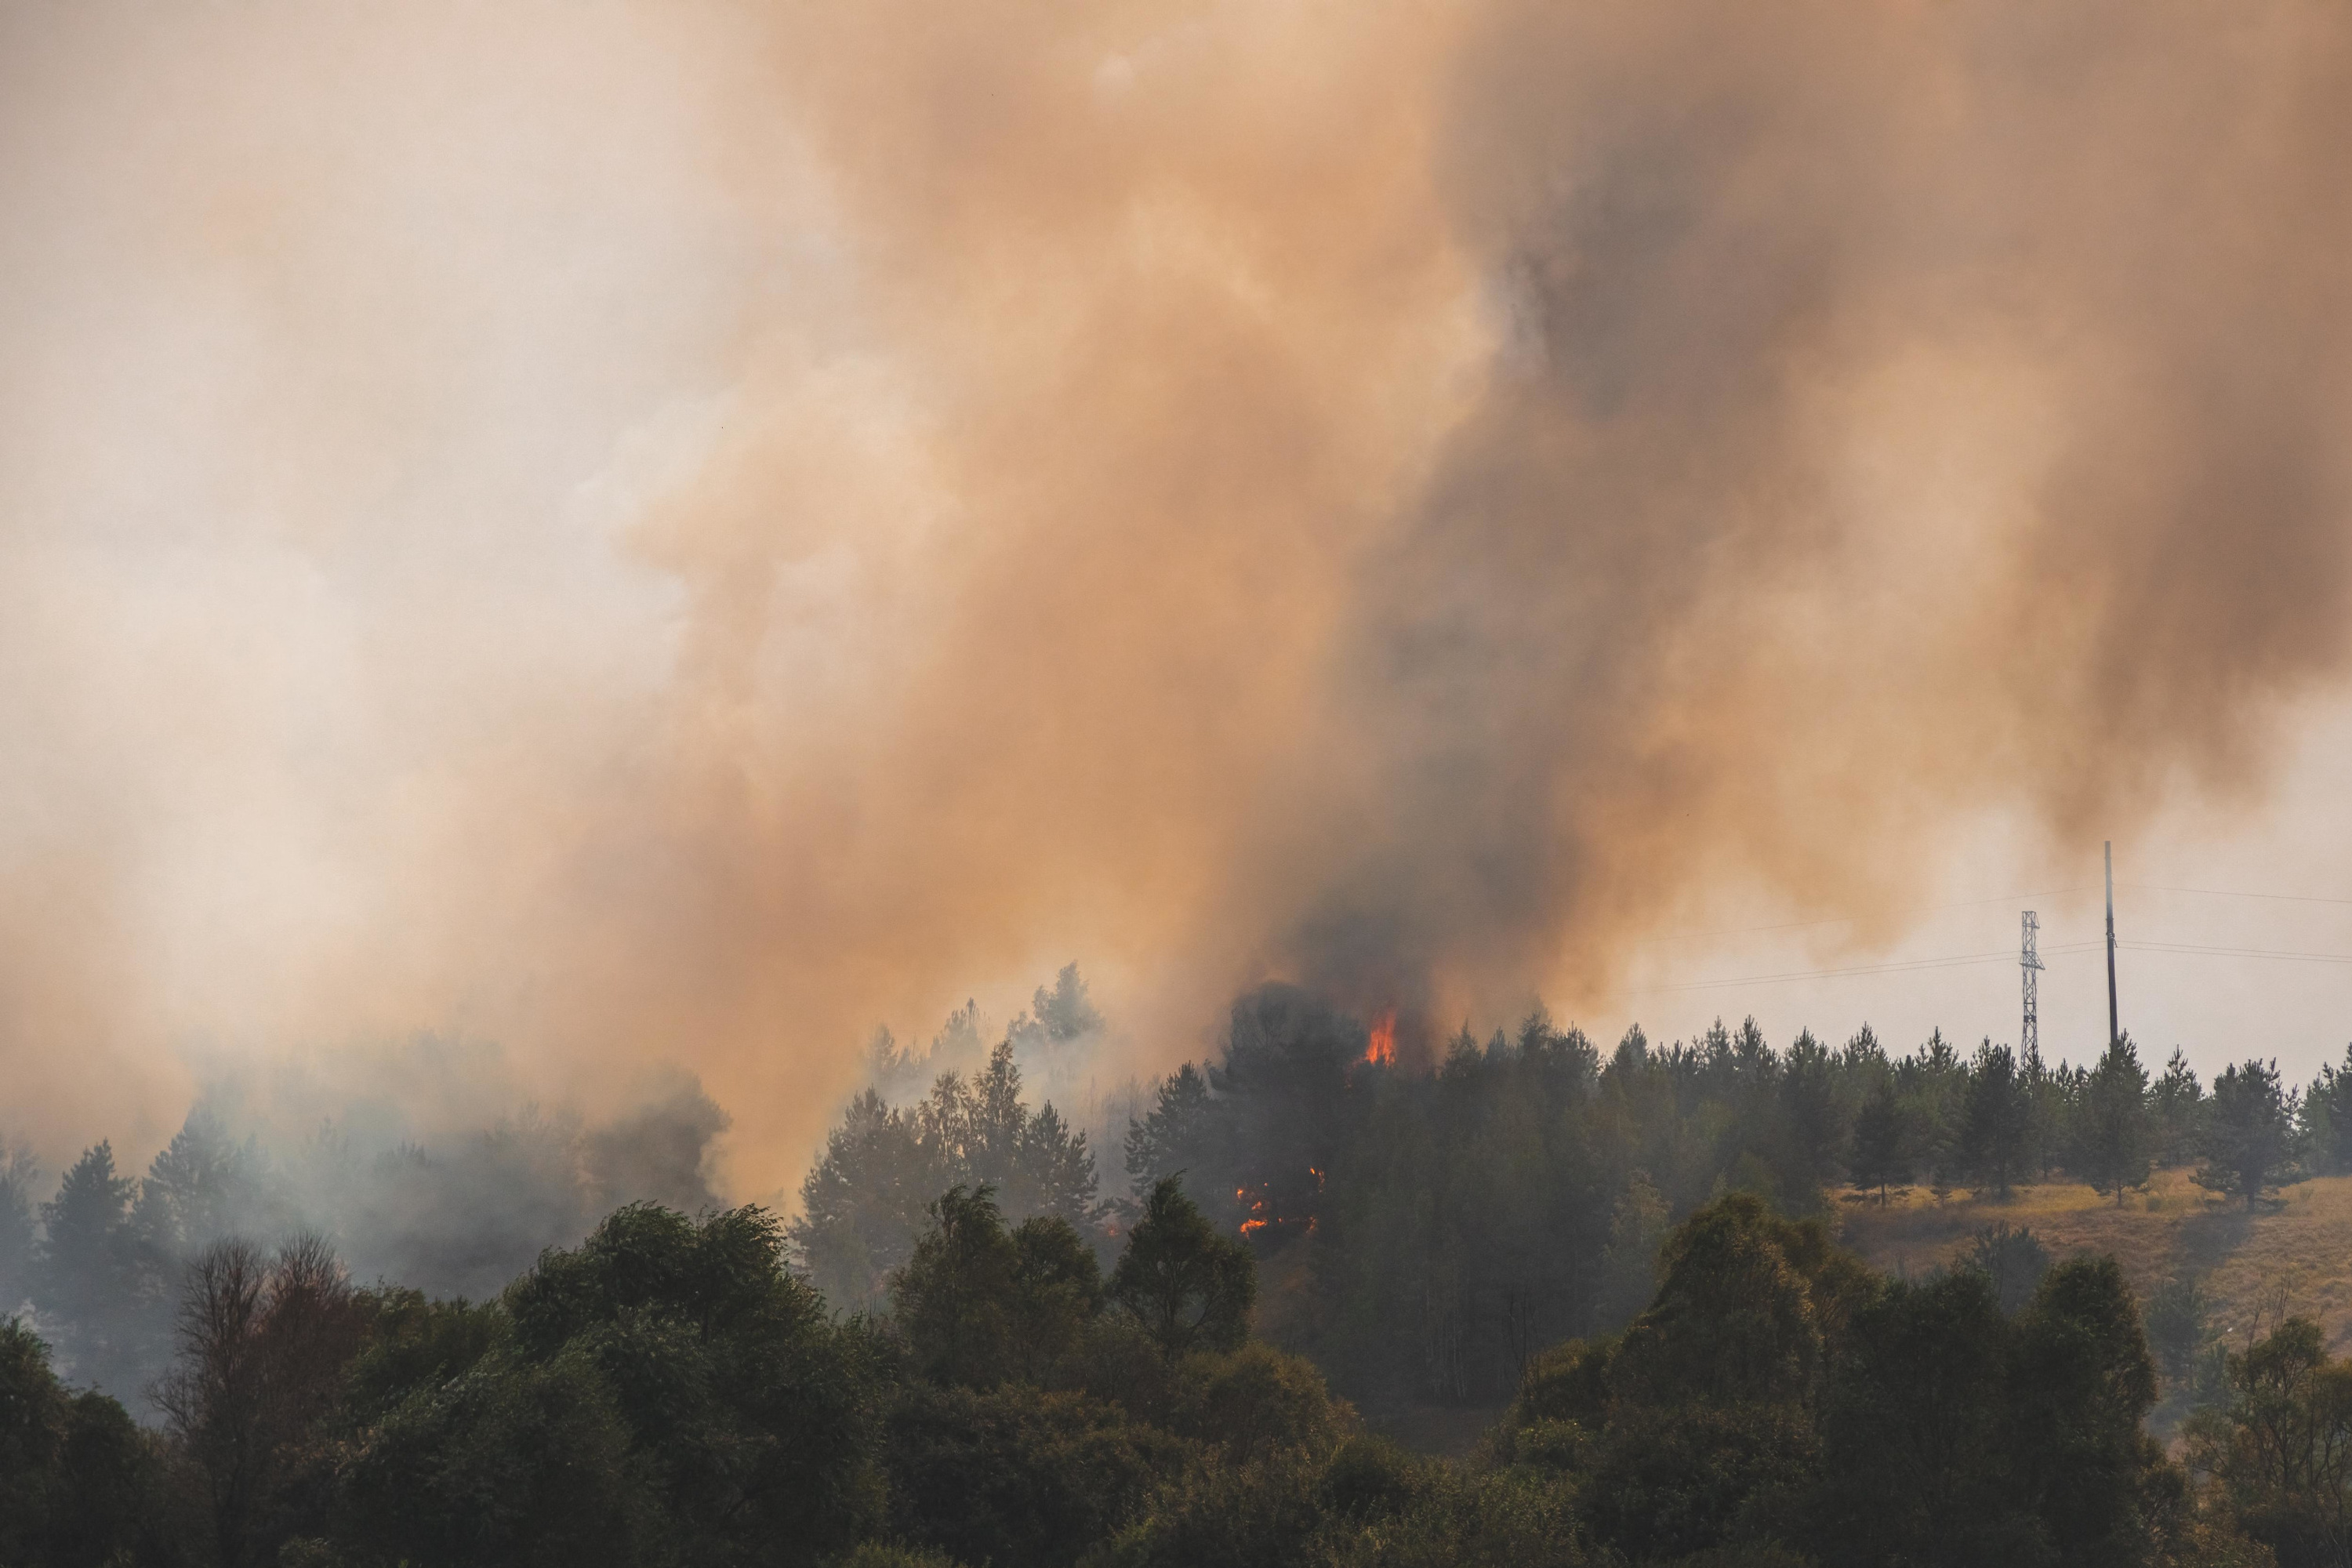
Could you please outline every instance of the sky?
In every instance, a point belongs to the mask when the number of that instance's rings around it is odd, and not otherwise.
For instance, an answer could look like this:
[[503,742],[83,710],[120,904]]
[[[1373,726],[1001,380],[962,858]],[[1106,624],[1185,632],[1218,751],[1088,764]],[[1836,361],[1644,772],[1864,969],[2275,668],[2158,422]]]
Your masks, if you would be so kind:
[[1003,1020],[1065,962],[1082,964],[1133,1071],[1205,1053],[1237,988],[1284,977],[1402,1017],[1408,1050],[1526,1010],[1669,1038],[1752,1012],[1770,1032],[2015,1037],[2013,963],[1776,977],[2012,952],[2021,908],[2043,918],[2042,1048],[2078,1059],[2103,1038],[2098,846],[2116,844],[2120,935],[2124,1017],[2149,1057],[2273,1055],[2301,1078],[2352,1038],[2352,965],[2179,951],[2351,952],[2352,882],[2352,529],[2347,510],[2352,20],[2316,0],[1752,5],[1503,0],[770,5],[562,0],[350,9],[0,2],[0,1133],[57,1163],[100,1135],[143,1158],[222,1072],[384,1082],[387,1044],[426,1030],[495,1046],[488,1087],[414,1092],[446,1119],[524,1097],[607,1113],[691,1071],[733,1117],[723,1184],[740,1196],[789,1194],[879,1022],[918,1039],[968,995]]

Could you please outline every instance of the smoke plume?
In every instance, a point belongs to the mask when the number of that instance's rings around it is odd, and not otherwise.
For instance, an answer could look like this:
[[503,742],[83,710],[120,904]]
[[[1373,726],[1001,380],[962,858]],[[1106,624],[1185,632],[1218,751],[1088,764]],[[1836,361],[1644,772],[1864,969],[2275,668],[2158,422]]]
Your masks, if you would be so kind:
[[1155,1058],[1191,1049],[1236,983],[1284,973],[1417,1026],[1448,1008],[1606,996],[1628,941],[1715,882],[1754,881],[1824,910],[1884,915],[1895,863],[1988,810],[2074,838],[2189,792],[2257,793],[2288,705],[2338,680],[2347,654],[2345,416],[2352,20],[2318,1],[1836,5],[1201,3],[582,6],[547,3],[353,14],[289,5],[0,9],[0,1044],[16,1117],[49,1153],[101,1130],[155,1146],[185,1110],[197,1060],[442,1027],[504,1041],[520,1071],[616,1119],[644,1063],[690,1068],[733,1118],[734,1187],[765,1194],[794,1178],[877,1017],[921,1026],[985,984],[1017,994],[1074,955]]

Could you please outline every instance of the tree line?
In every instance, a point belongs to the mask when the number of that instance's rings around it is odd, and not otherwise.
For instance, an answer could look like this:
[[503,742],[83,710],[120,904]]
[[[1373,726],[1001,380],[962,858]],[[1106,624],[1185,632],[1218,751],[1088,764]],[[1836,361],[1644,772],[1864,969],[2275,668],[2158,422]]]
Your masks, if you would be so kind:
[[2151,1075],[2127,1034],[2083,1067],[1984,1041],[1965,1053],[1937,1031],[1908,1053],[1893,1054],[1866,1025],[1834,1047],[1806,1032],[1777,1049],[1751,1019],[1657,1047],[1635,1026],[1606,1055],[1578,1028],[1558,1026],[1542,1009],[1482,1040],[1464,1027],[1418,1063],[1375,1060],[1367,1022],[1300,988],[1276,984],[1237,1000],[1215,1060],[1184,1065],[1160,1081],[1123,1140],[1124,1191],[1101,1194],[1092,1149],[1047,1106],[1033,1115],[1023,1103],[1014,1026],[973,1076],[941,1073],[924,1100],[899,1107],[871,1089],[854,1101],[805,1181],[793,1237],[803,1268],[833,1300],[873,1305],[912,1248],[929,1194],[955,1183],[992,1184],[1013,1215],[1055,1214],[1107,1249],[1141,1196],[1178,1172],[1221,1229],[1243,1238],[1285,1287],[1264,1328],[1276,1343],[1310,1356],[1348,1396],[1371,1408],[1417,1402],[1499,1405],[1547,1345],[1622,1325],[1648,1300],[1660,1241],[1672,1224],[1727,1192],[1753,1192],[1785,1215],[1819,1215],[1840,1197],[1885,1201],[1914,1188],[2002,1197],[2019,1184],[2064,1177],[2122,1201],[2158,1167],[2189,1165],[2209,1188],[2252,1205],[2300,1173],[2352,1170],[2352,1054],[2298,1091],[2259,1058],[2230,1066],[2207,1087],[2178,1049]]
[[[2207,1089],[2179,1058],[2151,1079],[2126,1041],[2082,1070],[1931,1039],[1898,1058],[1864,1030],[1834,1051],[1806,1036],[1776,1050],[1751,1023],[1657,1048],[1633,1029],[1607,1055],[1537,1011],[1516,1031],[1379,1060],[1363,1021],[1292,987],[1241,997],[1217,1058],[1169,1074],[1127,1131],[1124,1192],[1102,1194],[1088,1139],[1024,1091],[1014,1034],[908,1104],[862,1095],[831,1135],[790,1226],[761,1209],[625,1205],[484,1297],[353,1280],[326,1239],[295,1231],[267,1246],[236,1233],[181,1250],[164,1278],[165,1342],[142,1422],[51,1355],[47,1316],[0,1327],[0,1563],[312,1564],[574,1563],[945,1568],[951,1564],[1940,1563],[2352,1563],[2352,1372],[2298,1319],[2213,1348],[2191,1283],[2136,1302],[2111,1260],[2050,1258],[2029,1235],[1996,1226],[1948,1271],[1892,1279],[1832,1245],[1829,1205],[1889,1197],[1908,1182],[1986,1192],[2063,1173],[2126,1193],[2156,1161],[2193,1162],[2209,1186],[2249,1204],[2298,1169],[2330,1168],[2352,1113],[2352,1055],[2299,1092],[2262,1062],[2229,1068]],[[1503,1410],[1469,1459],[1412,1455],[1373,1435],[1398,1404],[1435,1399]],[[2176,1458],[2145,1435],[2159,1390],[2194,1376],[2210,1385]],[[80,1236],[64,1188],[20,1237],[36,1270]],[[121,1238],[148,1196],[101,1160],[98,1231]]]
[[784,1229],[757,1206],[688,1215],[652,1204],[625,1206],[481,1303],[353,1282],[319,1238],[212,1244],[179,1281],[162,1429],[142,1427],[110,1396],[61,1384],[37,1336],[16,1320],[0,1325],[0,1562],[37,1568],[582,1564],[814,1568],[1327,1568],[1970,1565],[2292,1568],[2344,1563],[2352,1545],[2352,1365],[2328,1358],[2311,1322],[2289,1319],[2228,1358],[2229,1397],[2196,1417],[2183,1466],[2143,1431],[2158,1382],[2137,1306],[2111,1258],[2060,1261],[2014,1301],[1973,1264],[1915,1280],[1881,1276],[1832,1244],[1826,1226],[1738,1191],[1701,1206],[1664,1238],[1654,1289],[1622,1329],[1553,1344],[1533,1356],[1509,1408],[1469,1460],[1415,1456],[1375,1436],[1311,1363],[1252,1333],[1260,1264],[1169,1176],[1138,1203],[1109,1268],[1066,1218],[1009,1219],[990,1189],[955,1186],[936,1197],[877,1313],[837,1312],[790,1269]]
[[631,1199],[655,1198],[691,1211],[717,1202],[701,1173],[705,1150],[727,1119],[697,1086],[685,1079],[602,1126],[527,1108],[473,1132],[426,1142],[404,1138],[367,1147],[331,1122],[291,1149],[272,1153],[256,1135],[232,1136],[226,1116],[202,1100],[141,1174],[120,1167],[110,1141],[89,1146],[66,1169],[45,1199],[38,1165],[21,1150],[0,1158],[0,1315],[24,1315],[49,1343],[70,1377],[121,1394],[143,1416],[158,1415],[151,1396],[172,1355],[173,1298],[186,1263],[218,1238],[321,1230],[361,1269],[439,1294],[492,1295],[546,1246],[576,1242],[603,1214]]

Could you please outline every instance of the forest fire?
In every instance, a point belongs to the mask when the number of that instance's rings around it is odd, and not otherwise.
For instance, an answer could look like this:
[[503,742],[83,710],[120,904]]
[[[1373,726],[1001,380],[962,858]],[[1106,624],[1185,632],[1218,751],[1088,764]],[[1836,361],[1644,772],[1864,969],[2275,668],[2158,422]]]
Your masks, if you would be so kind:
[[1235,1190],[1235,1200],[1249,1203],[1248,1216],[1240,1225],[1239,1233],[1246,1237],[1267,1227],[1269,1222],[1266,1216],[1266,1199],[1263,1193],[1254,1201],[1250,1199],[1248,1191],[1244,1186]]
[[1390,1007],[1381,1013],[1372,1026],[1369,1043],[1362,1059],[1366,1064],[1393,1065],[1395,1058],[1395,1010]]

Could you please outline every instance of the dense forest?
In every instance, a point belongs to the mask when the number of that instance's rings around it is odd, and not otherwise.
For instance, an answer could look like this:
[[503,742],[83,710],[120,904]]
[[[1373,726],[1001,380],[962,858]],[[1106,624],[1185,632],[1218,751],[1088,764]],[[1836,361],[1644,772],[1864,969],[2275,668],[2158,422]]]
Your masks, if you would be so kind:
[[[2301,1170],[2341,1168],[2352,1146],[2352,1056],[2302,1091],[2252,1061],[2202,1085],[2178,1057],[2152,1080],[2126,1040],[2083,1069],[1942,1040],[1892,1058],[1866,1029],[1833,1050],[1805,1036],[1777,1050],[1750,1025],[1656,1048],[1633,1030],[1607,1055],[1538,1012],[1513,1033],[1423,1046],[1282,985],[1243,997],[1218,1058],[1171,1073],[1127,1128],[1120,1192],[1102,1193],[1088,1137],[1024,1092],[1022,1068],[1098,1026],[1070,972],[967,1070],[949,1068],[903,1105],[887,1089],[948,1056],[876,1051],[876,1079],[835,1130],[789,1227],[762,1209],[625,1205],[484,1297],[355,1279],[326,1238],[156,1231],[177,1159],[235,1146],[204,1127],[135,1183],[93,1150],[36,1213],[22,1163],[11,1167],[0,1241],[34,1310],[0,1330],[0,1564],[2343,1564],[2352,1556],[2352,1373],[2299,1318],[2222,1347],[2198,1322],[2194,1281],[2140,1303],[2111,1259],[2052,1259],[2021,1233],[1995,1230],[1955,1267],[1909,1279],[1882,1276],[1834,1245],[1836,1210],[1916,1184],[1990,1194],[2063,1173],[2120,1197],[2166,1163],[2249,1206]],[[1500,1411],[1470,1457],[1412,1454],[1379,1436],[1381,1410],[1417,1400]],[[153,1294],[165,1303],[155,1375],[139,1389],[80,1387],[106,1334],[152,1332]],[[2197,1409],[2168,1452],[2146,1427],[2167,1386],[2195,1384]],[[144,1291],[137,1313],[106,1300],[108,1285]]]
[[[2251,1205],[2301,1171],[2352,1171],[2352,1057],[2298,1090],[2260,1059],[2230,1067],[2208,1088],[2178,1051],[2152,1075],[2127,1035],[2084,1068],[1984,1042],[1965,1052],[1937,1033],[1907,1055],[1892,1055],[1866,1025],[1835,1048],[1805,1033],[1776,1050],[1751,1021],[1659,1047],[1635,1026],[1607,1053],[1538,1008],[1513,1030],[1399,1048],[1393,1025],[1354,1017],[1296,986],[1265,985],[1235,1003],[1219,1060],[1183,1066],[1160,1083],[1126,1130],[1120,1192],[1100,1193],[1093,1152],[1048,1105],[1033,1113],[1023,1098],[1021,1061],[1037,1058],[1038,1016],[1086,1016],[1084,984],[1066,971],[972,1072],[941,1072],[923,1099],[896,1106],[879,1083],[854,1100],[805,1184],[793,1237],[803,1273],[833,1301],[876,1309],[915,1244],[930,1197],[952,1184],[990,1184],[1012,1215],[1057,1215],[1107,1251],[1153,1184],[1177,1173],[1220,1229],[1246,1239],[1273,1287],[1258,1316],[1263,1335],[1315,1361],[1347,1396],[1369,1409],[1418,1401],[1494,1406],[1509,1400],[1547,1345],[1621,1327],[1650,1300],[1660,1241],[1676,1221],[1729,1192],[1753,1193],[1775,1212],[1802,1218],[1916,1188],[1990,1194],[2063,1174],[2122,1200],[2159,1166],[2192,1165],[2209,1187]],[[925,1060],[950,1059],[971,1023],[959,1013]],[[907,1052],[888,1064],[903,1084]]]

